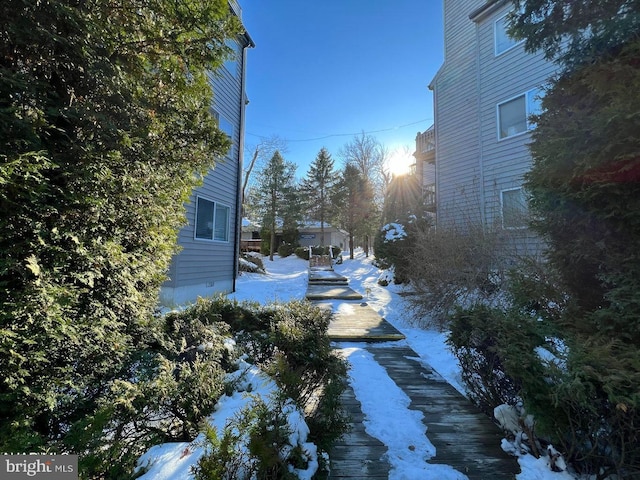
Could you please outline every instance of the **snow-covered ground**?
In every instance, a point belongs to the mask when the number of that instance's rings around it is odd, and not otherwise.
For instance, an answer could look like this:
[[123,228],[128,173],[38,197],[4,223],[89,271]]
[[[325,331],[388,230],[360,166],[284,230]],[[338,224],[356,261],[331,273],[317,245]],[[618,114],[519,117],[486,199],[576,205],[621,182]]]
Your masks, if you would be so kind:
[[[421,420],[421,414],[408,408],[408,399],[364,348],[364,344],[336,344],[351,364],[350,383],[363,407],[367,432],[385,444],[389,450],[389,460],[392,467],[390,479],[466,479],[465,475],[445,465],[435,465],[425,462],[435,453]],[[386,287],[378,285],[377,281],[381,273],[361,251],[357,251],[353,261],[345,253],[343,264],[335,266],[335,270],[349,279],[350,287],[363,294],[368,304],[406,336],[405,342],[418,354],[420,359],[435,370],[459,391],[464,393],[457,361],[446,345],[444,333],[419,327],[406,307],[401,286],[391,284]],[[273,263],[264,257],[266,275],[243,273],[237,281],[237,291],[229,296],[238,300],[257,301],[261,303],[282,302],[304,298],[307,285],[307,262],[293,256],[285,258],[274,257]],[[143,457],[143,462],[152,462],[153,468],[143,478],[147,480],[174,480],[190,478],[189,465],[196,462],[202,452],[189,450],[193,444],[171,444],[155,447]],[[551,472],[545,458],[536,459],[529,454],[518,458],[522,471],[516,480],[569,480],[575,478],[566,472]],[[228,407],[232,402],[227,401],[227,408],[218,410],[212,417],[212,423],[220,425],[231,412]],[[406,455],[408,441],[415,446],[414,455]],[[380,391],[388,392],[388,402],[380,402]],[[393,429],[388,426],[388,418],[394,418]],[[504,448],[511,448],[505,441]],[[375,385],[370,382],[375,379]]]

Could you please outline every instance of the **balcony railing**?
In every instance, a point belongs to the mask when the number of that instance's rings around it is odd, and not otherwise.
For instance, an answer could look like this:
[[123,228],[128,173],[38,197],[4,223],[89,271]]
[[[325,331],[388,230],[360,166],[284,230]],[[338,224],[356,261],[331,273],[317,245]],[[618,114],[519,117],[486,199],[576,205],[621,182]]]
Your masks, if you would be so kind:
[[431,184],[427,184],[423,186],[423,192],[424,204],[428,211],[432,211],[435,212],[436,206],[436,187],[435,183]]
[[416,139],[416,149],[418,153],[425,153],[430,152],[435,150],[435,130],[434,126],[432,126],[424,132],[417,134]]

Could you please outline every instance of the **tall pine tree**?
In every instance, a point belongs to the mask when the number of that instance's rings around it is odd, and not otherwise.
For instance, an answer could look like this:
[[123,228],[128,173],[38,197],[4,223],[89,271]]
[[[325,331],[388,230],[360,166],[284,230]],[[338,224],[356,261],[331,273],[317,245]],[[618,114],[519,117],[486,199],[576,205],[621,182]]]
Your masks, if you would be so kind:
[[289,219],[296,216],[291,214],[291,208],[297,204],[293,198],[296,192],[295,183],[295,175],[296,165],[286,161],[277,150],[259,173],[255,193],[256,199],[263,218],[263,225],[269,227],[270,233],[270,260],[273,260],[274,254],[277,250],[276,239],[276,232],[279,222],[284,223],[285,216]]
[[306,206],[307,214],[309,218],[320,222],[321,230],[320,244],[325,245],[325,223],[334,217],[335,211],[332,199],[336,184],[338,180],[338,174],[334,169],[334,163],[329,152],[323,146],[310,166],[306,177],[303,181],[300,190]]

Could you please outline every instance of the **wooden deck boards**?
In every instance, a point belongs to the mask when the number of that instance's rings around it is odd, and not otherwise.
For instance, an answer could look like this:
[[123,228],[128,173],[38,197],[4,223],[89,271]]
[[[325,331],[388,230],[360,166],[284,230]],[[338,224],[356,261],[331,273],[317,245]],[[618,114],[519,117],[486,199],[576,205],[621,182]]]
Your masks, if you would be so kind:
[[339,308],[334,308],[331,304],[323,303],[318,303],[318,305],[328,308],[332,308],[334,314],[329,326],[328,333],[329,337],[332,341],[367,342],[378,342],[402,340],[406,337],[383,318],[369,306],[365,303],[355,302],[343,302]]
[[[334,316],[329,327],[329,336],[334,341],[365,342],[366,348],[386,371],[389,376],[412,400],[409,408],[423,412],[427,436],[436,448],[436,456],[430,461],[435,464],[446,464],[463,473],[471,480],[513,480],[520,470],[516,459],[506,454],[500,447],[502,434],[496,425],[450,385],[436,372],[422,361],[414,351],[402,342],[376,343],[381,341],[402,340],[405,336],[364,303],[348,301],[348,286],[314,284],[310,283],[306,298],[320,300],[317,305],[333,309]],[[331,465],[330,479],[385,479],[389,477],[390,466],[386,458],[387,447],[378,440],[367,434],[363,423],[365,417],[353,390],[349,387],[341,397],[343,406],[351,418],[351,431],[338,442],[330,453]],[[334,300],[331,304],[328,299],[347,299],[343,302]]]
[[358,300],[363,298],[362,294],[355,291],[347,285],[334,285],[312,284],[308,284],[307,291],[305,297],[309,300],[343,299],[346,300]]
[[387,452],[387,447],[377,439],[367,434],[363,424],[364,416],[361,410],[361,404],[357,399],[352,388],[348,387],[342,395],[341,400],[343,405],[350,416],[350,431],[339,441],[335,445],[330,453],[331,469],[329,479],[389,479],[390,464],[383,458]]

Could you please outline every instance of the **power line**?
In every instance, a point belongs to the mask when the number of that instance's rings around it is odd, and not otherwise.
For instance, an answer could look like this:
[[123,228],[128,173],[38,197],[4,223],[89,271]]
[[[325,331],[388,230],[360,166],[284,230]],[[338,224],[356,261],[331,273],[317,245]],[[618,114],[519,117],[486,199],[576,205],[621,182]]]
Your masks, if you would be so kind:
[[[380,133],[395,130],[397,130],[414,125],[427,121],[432,121],[432,118],[425,118],[410,123],[398,126],[383,129],[368,131],[364,131],[353,133],[334,133],[319,137],[306,139],[285,139],[286,141],[291,142],[306,142],[322,140],[329,138],[335,137],[352,136],[359,135],[363,133],[368,134]],[[270,138],[265,136],[261,135],[254,134],[250,132],[245,132],[249,135],[257,137],[261,139]]]

